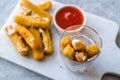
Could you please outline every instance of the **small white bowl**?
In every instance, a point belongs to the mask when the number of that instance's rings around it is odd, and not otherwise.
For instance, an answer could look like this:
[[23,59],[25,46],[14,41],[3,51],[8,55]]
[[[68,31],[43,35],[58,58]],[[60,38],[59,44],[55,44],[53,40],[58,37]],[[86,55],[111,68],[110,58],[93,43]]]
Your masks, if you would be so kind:
[[[59,8],[54,12],[53,17],[53,21],[55,26],[60,34],[65,31],[64,30],[64,29],[61,28],[57,23],[55,17],[56,19],[56,15],[58,11],[66,7],[73,7],[79,10],[82,14],[84,19],[83,24],[79,24],[81,25],[85,25],[86,23],[86,15],[84,11],[79,7],[75,5],[68,4],[68,5],[63,6]],[[73,26],[72,24],[71,26]],[[77,25],[78,25],[78,24],[77,23]]]

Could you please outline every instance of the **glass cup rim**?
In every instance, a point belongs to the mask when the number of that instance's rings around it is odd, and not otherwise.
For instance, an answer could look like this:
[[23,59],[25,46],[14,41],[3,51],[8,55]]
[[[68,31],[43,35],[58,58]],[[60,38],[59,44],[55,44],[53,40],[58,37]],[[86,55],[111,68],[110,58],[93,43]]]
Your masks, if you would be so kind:
[[[84,27],[86,27],[92,30],[93,32],[95,32],[95,34],[97,34],[98,38],[100,39],[100,44],[101,44],[100,49],[102,49],[103,44],[102,44],[102,40],[97,31],[95,30],[89,26],[86,25],[73,25],[67,28],[60,34],[60,39],[59,40],[61,40],[64,33],[66,32],[67,30],[69,30],[71,27],[74,27],[74,26],[82,26],[81,29],[77,29],[80,30],[83,29]],[[77,63],[77,64],[85,64],[91,62],[94,60],[100,55],[98,54],[94,56],[87,61],[84,61],[84,62],[77,62],[78,61],[70,60],[69,58],[63,55],[62,48],[61,47],[59,47],[60,53],[60,55],[67,59],[68,60],[74,63]],[[75,31],[74,31],[75,32]],[[101,51],[101,50],[100,50]],[[62,52],[62,53],[61,52]]]

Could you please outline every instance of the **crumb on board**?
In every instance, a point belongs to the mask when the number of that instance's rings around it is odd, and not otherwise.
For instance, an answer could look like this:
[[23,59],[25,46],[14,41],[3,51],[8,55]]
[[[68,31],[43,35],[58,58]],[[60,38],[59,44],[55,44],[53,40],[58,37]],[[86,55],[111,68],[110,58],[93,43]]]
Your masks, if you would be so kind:
[[64,67],[63,65],[59,65],[59,66],[62,70]]

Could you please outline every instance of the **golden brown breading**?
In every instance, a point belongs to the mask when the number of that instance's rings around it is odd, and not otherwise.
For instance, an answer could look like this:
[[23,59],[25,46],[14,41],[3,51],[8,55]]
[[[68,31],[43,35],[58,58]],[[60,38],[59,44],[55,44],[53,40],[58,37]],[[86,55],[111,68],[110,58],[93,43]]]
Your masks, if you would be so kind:
[[88,58],[92,58],[91,57],[95,56],[95,55],[100,53],[100,50],[97,44],[92,44],[85,49],[87,50],[85,50],[88,56]]
[[39,45],[38,46],[38,41],[37,41],[35,36],[27,29],[23,26],[21,25],[17,25],[16,27],[16,31],[20,34],[18,35],[21,35],[29,46],[33,49],[38,47]]
[[38,43],[39,47],[36,49],[31,49],[33,58],[36,60],[42,60],[44,58],[44,54],[43,49],[41,38],[39,30],[35,28],[30,28],[30,30],[34,36],[35,36],[38,41]]
[[28,48],[28,47],[23,40],[23,38],[16,33],[15,29],[11,26],[7,26],[5,29],[7,35],[8,35],[12,42],[15,47],[22,57],[23,56],[27,56],[29,51]]
[[68,44],[71,45],[72,45],[72,41],[70,37],[68,36],[65,37],[60,40],[60,45],[62,49],[63,51],[64,49]]
[[30,32],[34,35],[39,42],[38,44],[39,44],[42,49],[43,49],[42,44],[42,38],[40,34],[39,29],[35,28],[31,28],[33,27],[29,28]]
[[21,15],[17,15],[14,17],[14,21],[17,23],[25,26],[34,27],[46,29],[49,28],[50,22],[46,19],[48,18],[41,17],[37,17],[25,16]]
[[42,9],[40,9],[40,8],[29,1],[27,0],[22,0],[21,2],[21,6],[25,7],[29,9],[40,16],[48,17],[50,21],[52,20],[52,16],[47,12]]
[[63,53],[66,57],[67,57],[72,60],[74,60],[74,53],[75,55],[74,50],[69,44],[64,48]]
[[43,40],[44,48],[45,54],[52,54],[53,52],[52,40],[50,32],[48,29],[44,29],[46,30],[42,30],[41,32]]
[[76,40],[73,40],[72,43],[72,45],[75,51],[81,50],[82,51],[86,48],[86,44],[84,42]]
[[42,50],[41,51],[40,47],[39,47],[35,49],[31,49],[32,53],[32,55],[34,59],[39,61],[44,59],[44,54]]
[[49,10],[52,6],[52,4],[50,0],[48,0],[38,5],[39,8],[45,10]]

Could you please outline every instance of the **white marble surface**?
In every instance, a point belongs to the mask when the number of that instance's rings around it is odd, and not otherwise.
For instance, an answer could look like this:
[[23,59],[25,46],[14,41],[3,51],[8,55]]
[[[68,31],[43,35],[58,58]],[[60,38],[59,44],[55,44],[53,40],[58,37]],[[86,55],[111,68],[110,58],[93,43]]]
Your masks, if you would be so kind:
[[[120,0],[56,0],[58,1],[65,4],[75,4],[79,6],[84,10],[91,13],[101,16],[114,21],[118,23],[120,26],[120,18],[119,20],[120,12],[119,6],[120,4]],[[3,59],[0,58],[0,80],[51,80],[45,77],[30,71],[23,68],[7,61]],[[18,0],[0,0],[0,29],[5,22],[14,8],[17,4]],[[117,38],[117,43],[120,43],[120,38]]]

